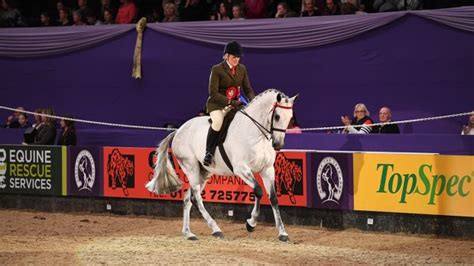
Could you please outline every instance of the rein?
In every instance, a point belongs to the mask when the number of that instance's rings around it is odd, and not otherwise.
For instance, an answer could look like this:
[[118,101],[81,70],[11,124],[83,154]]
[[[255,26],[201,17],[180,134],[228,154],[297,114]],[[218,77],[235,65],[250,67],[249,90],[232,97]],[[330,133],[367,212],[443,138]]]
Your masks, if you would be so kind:
[[[261,132],[266,139],[270,141],[272,138],[273,131],[284,132],[286,132],[286,129],[275,128],[273,125],[274,118],[275,112],[277,108],[288,109],[292,109],[292,106],[284,106],[277,103],[275,103],[271,111],[272,111],[271,122],[270,130],[266,129],[266,127],[264,126],[249,115],[249,114],[242,110],[238,110],[240,112],[249,118],[257,127]],[[267,136],[268,133],[271,136]]]

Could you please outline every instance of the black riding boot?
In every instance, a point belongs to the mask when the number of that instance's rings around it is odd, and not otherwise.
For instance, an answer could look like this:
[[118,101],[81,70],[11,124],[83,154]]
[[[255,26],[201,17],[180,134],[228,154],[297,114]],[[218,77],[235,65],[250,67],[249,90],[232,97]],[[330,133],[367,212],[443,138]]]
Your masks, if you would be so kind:
[[206,144],[206,154],[204,158],[203,163],[206,166],[210,166],[212,162],[212,159],[214,155],[218,140],[219,132],[220,131],[215,131],[210,127],[208,132]]

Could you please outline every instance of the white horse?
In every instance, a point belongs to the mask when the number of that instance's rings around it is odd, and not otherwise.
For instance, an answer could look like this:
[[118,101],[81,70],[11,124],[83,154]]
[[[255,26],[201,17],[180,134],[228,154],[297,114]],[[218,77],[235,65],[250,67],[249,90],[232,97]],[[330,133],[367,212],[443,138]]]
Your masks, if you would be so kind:
[[158,159],[155,166],[153,179],[146,186],[149,191],[159,194],[165,194],[179,190],[183,184],[176,175],[167,152],[170,144],[177,161],[188,178],[190,187],[184,197],[183,226],[182,232],[188,240],[197,240],[197,236],[190,231],[190,211],[193,203],[196,204],[203,217],[207,222],[212,231],[212,235],[219,238],[223,237],[222,231],[204,207],[201,192],[212,174],[227,176],[238,176],[255,191],[255,203],[250,217],[246,222],[246,228],[250,232],[256,228],[260,207],[260,202],[263,195],[262,189],[254,177],[254,173],[260,173],[273,210],[276,225],[280,241],[288,241],[288,236],[280,215],[275,187],[275,171],[273,167],[276,155],[275,149],[281,149],[284,144],[285,131],[293,115],[293,105],[298,95],[291,98],[276,90],[270,89],[258,95],[244,108],[236,114],[229,128],[224,145],[225,150],[233,167],[233,173],[224,161],[217,148],[213,162],[208,168],[202,164],[206,149],[206,137],[210,125],[207,117],[199,117],[189,120],[176,131],[170,134],[162,140],[157,149]]

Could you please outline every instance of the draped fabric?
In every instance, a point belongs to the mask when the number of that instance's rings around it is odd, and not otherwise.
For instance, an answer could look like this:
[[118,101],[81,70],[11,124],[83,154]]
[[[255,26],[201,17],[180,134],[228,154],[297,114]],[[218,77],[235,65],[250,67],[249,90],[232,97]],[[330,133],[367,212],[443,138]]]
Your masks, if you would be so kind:
[[[411,15],[417,16],[468,32],[474,32],[474,6],[447,9],[381,13],[364,15],[351,15],[277,19],[262,19],[238,21],[175,22],[171,23],[148,24],[147,27],[156,31],[189,40],[212,44],[223,44],[232,39],[237,40],[246,48],[270,49],[279,48],[297,48],[314,47],[345,40],[391,23],[401,18]],[[14,28],[0,29],[0,57],[24,58],[56,55],[75,51],[99,44],[134,29],[134,25],[103,25],[105,26],[83,27],[22,28]]]

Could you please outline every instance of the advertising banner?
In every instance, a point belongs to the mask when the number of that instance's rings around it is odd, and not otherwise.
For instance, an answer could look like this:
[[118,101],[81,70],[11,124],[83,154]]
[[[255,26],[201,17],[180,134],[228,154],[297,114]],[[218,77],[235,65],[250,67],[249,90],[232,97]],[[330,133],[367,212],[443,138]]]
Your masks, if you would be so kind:
[[314,208],[331,209],[336,209],[353,210],[353,189],[352,154],[346,153],[309,153],[310,162],[309,183],[310,207]]
[[[164,195],[158,195],[151,193],[145,188],[145,184],[153,177],[153,166],[156,159],[154,148],[138,148],[104,147],[103,156],[104,196],[115,197],[142,198],[172,200],[182,200],[189,186],[187,178],[174,157],[170,154],[175,171],[183,182],[183,190]],[[302,152],[287,152],[278,154],[275,164],[275,176],[276,188],[279,204],[283,206],[307,206],[306,171],[306,154]],[[254,191],[238,177],[226,177],[213,175],[208,181],[202,195],[204,202],[243,203],[252,204],[255,198]],[[264,192],[262,204],[270,204],[267,196],[260,176],[255,175]]]
[[68,147],[68,185],[67,187],[68,195],[83,196],[94,196],[98,197],[103,195],[103,186],[102,151],[102,147]]
[[63,192],[63,177],[65,182],[66,175],[63,171],[66,167],[66,147],[46,146],[22,146],[0,145],[0,193],[20,193],[50,195],[61,195],[65,194],[65,189]]
[[474,156],[423,155],[417,155],[401,154],[397,155],[389,154],[354,154],[354,210],[425,214],[474,217]]

